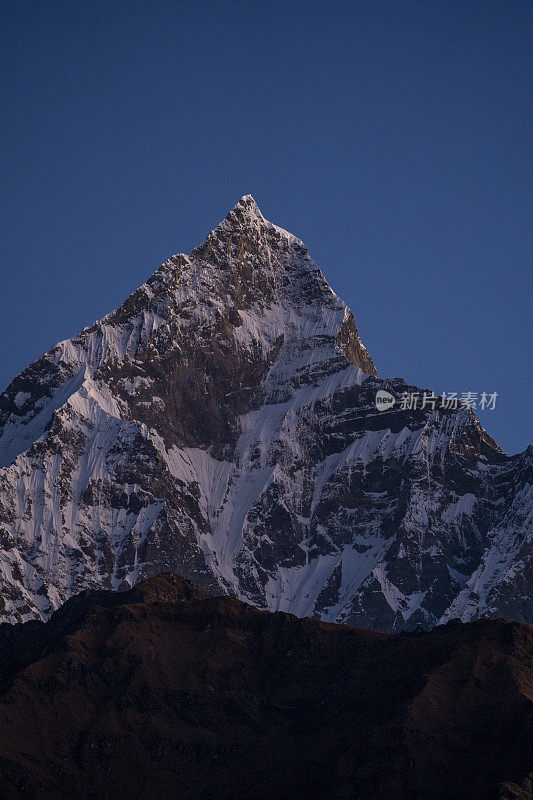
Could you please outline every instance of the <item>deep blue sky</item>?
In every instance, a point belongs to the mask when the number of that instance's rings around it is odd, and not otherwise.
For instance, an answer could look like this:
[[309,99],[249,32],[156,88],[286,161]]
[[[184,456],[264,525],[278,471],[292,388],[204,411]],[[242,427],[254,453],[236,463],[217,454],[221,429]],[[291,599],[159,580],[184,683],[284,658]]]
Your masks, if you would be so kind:
[[498,391],[496,410],[479,413],[483,425],[509,453],[521,450],[533,439],[531,428],[531,153],[530,146],[532,2],[507,0],[306,2],[99,2],[3,0],[0,23],[2,43],[2,185],[8,197],[0,216],[1,257],[0,382],[2,387],[42,352],[113,309],[174,251],[190,251],[245,193],[252,193],[266,216],[302,238],[336,292],[353,308],[361,335],[382,376],[398,376],[436,391]]

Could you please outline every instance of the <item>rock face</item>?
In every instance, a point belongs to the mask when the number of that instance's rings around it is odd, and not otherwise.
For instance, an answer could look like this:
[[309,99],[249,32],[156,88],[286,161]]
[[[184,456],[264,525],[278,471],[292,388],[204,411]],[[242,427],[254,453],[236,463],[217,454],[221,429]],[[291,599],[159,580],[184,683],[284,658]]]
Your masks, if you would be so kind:
[[21,625],[0,625],[0,797],[12,800],[63,800],[68,797],[152,800],[168,797],[213,800],[243,798],[293,800],[462,800],[531,800],[533,729],[533,630],[524,624],[500,620],[483,620],[465,624],[453,622],[425,634],[420,631],[396,635],[332,625],[281,613],[265,613],[229,597],[208,597],[188,582],[165,574],[126,592],[89,592],[68,601],[47,623],[34,621]]
[[381,381],[358,335],[353,315],[332,291],[300,240],[264,219],[252,197],[246,195],[192,254],[172,256],[118,309],[68,341],[62,342],[20,374],[0,397],[0,561],[2,618],[13,622],[48,617],[67,597],[85,588],[122,588],[162,571],[177,571],[209,590],[236,596],[260,607],[387,630],[427,627],[452,617],[504,616],[533,623],[531,450],[508,458],[484,431],[470,408],[403,410],[399,402],[384,412],[375,408],[376,391],[385,390],[399,400],[403,392],[417,391],[400,379]]

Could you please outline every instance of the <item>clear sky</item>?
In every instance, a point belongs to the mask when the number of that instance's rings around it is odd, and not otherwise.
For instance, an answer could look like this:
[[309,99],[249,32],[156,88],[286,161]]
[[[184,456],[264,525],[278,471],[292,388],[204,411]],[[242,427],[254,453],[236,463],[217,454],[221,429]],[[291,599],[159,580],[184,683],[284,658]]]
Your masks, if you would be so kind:
[[495,411],[478,412],[483,425],[510,454],[532,442],[531,123],[533,4],[530,0],[370,0],[346,2],[217,2],[4,0],[0,13],[2,104],[2,186],[0,288],[0,383],[2,387],[42,352],[113,309],[173,252],[191,250],[245,193],[253,194],[265,216],[302,238],[336,292],[349,304],[380,376],[399,377],[435,391],[499,392]]

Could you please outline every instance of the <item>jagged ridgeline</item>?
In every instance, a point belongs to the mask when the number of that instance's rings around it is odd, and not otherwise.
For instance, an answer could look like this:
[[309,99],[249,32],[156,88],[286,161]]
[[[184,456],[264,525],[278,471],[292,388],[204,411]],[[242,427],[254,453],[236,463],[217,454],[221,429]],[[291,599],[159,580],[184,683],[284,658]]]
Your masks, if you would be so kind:
[[451,617],[504,616],[533,623],[531,450],[510,458],[488,437],[470,408],[403,410],[399,403],[384,412],[375,407],[376,392],[384,389],[396,397],[412,389],[401,380],[381,380],[359,337],[353,315],[332,290],[300,240],[264,219],[252,196],[245,196],[192,254],[171,256],[122,306],[72,339],[60,343],[17,377],[0,397],[0,554],[2,619],[12,621],[45,618],[72,594],[86,588],[124,588],[161,571],[176,571],[211,591],[233,595],[264,608],[389,630],[429,626]]

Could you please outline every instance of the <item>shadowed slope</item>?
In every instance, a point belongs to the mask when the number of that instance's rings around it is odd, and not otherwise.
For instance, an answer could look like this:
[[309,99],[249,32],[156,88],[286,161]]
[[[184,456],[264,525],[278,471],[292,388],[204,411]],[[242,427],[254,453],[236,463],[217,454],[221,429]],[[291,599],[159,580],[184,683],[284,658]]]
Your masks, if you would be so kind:
[[89,592],[69,600],[48,622],[0,627],[0,655],[3,665],[0,699],[0,797],[24,800],[37,797],[58,800],[66,796],[120,798],[317,798],[449,800],[529,797],[526,783],[533,740],[533,631],[528,626],[503,620],[447,624],[427,633],[392,635],[263,612],[232,598],[207,596],[190,583],[172,575],[162,575],[123,593]]

